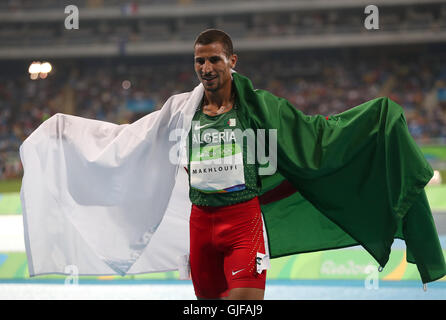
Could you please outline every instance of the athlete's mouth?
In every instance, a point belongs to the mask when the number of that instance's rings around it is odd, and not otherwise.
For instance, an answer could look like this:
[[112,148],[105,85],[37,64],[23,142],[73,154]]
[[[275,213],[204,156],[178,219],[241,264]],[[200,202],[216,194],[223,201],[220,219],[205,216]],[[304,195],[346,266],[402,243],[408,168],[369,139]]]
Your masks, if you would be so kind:
[[216,76],[202,76],[202,79],[205,81],[209,82],[216,79],[218,77]]

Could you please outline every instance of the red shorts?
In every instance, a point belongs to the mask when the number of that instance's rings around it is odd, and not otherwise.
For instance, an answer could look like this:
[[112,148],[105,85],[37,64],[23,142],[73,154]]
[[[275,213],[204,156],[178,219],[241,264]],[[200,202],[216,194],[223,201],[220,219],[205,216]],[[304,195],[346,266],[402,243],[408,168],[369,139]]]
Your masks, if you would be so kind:
[[229,290],[236,288],[265,288],[266,270],[257,273],[256,258],[258,252],[265,254],[265,246],[263,234],[263,223],[259,201],[257,197],[248,201],[229,206],[211,207],[192,205],[190,220],[190,258],[191,274],[196,296],[200,298],[214,299],[227,296]]

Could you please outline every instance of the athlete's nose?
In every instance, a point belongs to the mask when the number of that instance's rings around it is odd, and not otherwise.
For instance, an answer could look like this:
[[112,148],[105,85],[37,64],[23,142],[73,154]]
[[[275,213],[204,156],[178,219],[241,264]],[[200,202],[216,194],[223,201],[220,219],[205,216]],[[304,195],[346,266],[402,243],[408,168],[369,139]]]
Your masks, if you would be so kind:
[[203,75],[209,74],[212,73],[213,67],[212,69],[212,64],[208,61],[210,60],[205,60],[205,61],[202,67],[202,71]]

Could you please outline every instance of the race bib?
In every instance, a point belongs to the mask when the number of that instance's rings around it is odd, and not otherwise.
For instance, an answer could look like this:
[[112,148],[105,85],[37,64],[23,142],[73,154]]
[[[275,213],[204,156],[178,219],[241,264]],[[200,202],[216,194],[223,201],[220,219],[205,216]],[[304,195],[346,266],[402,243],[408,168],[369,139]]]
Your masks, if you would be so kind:
[[241,147],[236,143],[222,145],[205,146],[192,151],[192,155],[190,165],[190,175],[191,187],[206,193],[222,193],[242,190],[246,188],[245,184],[243,158],[243,153]]

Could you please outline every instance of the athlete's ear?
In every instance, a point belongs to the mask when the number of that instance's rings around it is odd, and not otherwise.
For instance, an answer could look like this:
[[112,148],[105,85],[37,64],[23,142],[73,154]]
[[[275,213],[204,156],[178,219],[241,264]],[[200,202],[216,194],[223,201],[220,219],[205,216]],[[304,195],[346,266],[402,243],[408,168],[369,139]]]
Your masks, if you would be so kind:
[[232,69],[234,69],[236,65],[238,58],[239,57],[235,54],[231,55],[229,60],[231,68]]

